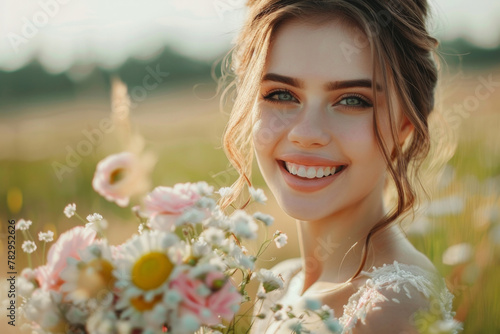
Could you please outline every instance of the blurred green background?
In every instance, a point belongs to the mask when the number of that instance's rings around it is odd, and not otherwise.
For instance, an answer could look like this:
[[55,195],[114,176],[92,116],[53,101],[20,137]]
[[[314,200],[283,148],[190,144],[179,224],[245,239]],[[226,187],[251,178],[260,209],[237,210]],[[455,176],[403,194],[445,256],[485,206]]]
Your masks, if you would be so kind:
[[[111,90],[112,78],[119,77],[128,87],[132,102],[129,116],[132,129],[144,138],[147,150],[154,152],[159,158],[151,178],[153,186],[204,180],[216,187],[227,186],[235,179],[235,173],[230,167],[221,148],[221,139],[227,115],[219,109],[219,96],[212,72],[221,70],[216,62],[230,46],[203,57],[195,52],[189,55],[172,44],[163,46],[148,57],[128,57],[115,67],[74,63],[67,71],[48,70],[46,65],[35,57],[17,69],[0,71],[0,264],[2,282],[7,271],[6,248],[7,220],[29,219],[33,221],[32,232],[52,230],[58,234],[80,223],[75,218],[67,219],[62,212],[66,204],[75,203],[81,216],[99,211],[110,223],[108,237],[113,245],[122,242],[137,230],[138,224],[130,210],[117,207],[94,192],[91,183],[96,163],[108,155],[125,149],[121,141],[122,130],[119,126],[93,143],[89,154],[80,155],[81,160],[58,177],[53,164],[67,164],[68,152],[75,150],[87,139],[84,133],[98,129],[101,120],[111,118],[112,103]],[[418,249],[427,254],[443,275],[455,296],[454,307],[457,312],[457,320],[464,322],[465,333],[500,333],[500,203],[500,47],[483,48],[469,38],[457,38],[444,41],[440,48],[443,64],[435,118],[449,130],[449,141],[457,143],[455,152],[432,194],[426,217],[418,220],[408,230],[408,235]],[[266,206],[255,208],[275,216],[276,222],[270,233],[278,228],[289,235],[289,245],[281,250],[270,248],[260,266],[270,267],[282,259],[299,256],[294,220],[282,213],[268,190],[270,200]],[[22,236],[18,235],[16,264],[19,269],[27,265],[26,256],[21,250]],[[158,85],[144,85],[144,78],[156,70],[168,74],[149,81]],[[254,185],[267,189],[256,168]],[[0,324],[0,332],[7,333],[13,329],[5,327],[5,318]],[[482,85],[481,92],[489,92],[488,96],[478,97],[477,92]],[[6,298],[6,290],[2,287],[0,299]],[[484,88],[487,81],[497,83]]]

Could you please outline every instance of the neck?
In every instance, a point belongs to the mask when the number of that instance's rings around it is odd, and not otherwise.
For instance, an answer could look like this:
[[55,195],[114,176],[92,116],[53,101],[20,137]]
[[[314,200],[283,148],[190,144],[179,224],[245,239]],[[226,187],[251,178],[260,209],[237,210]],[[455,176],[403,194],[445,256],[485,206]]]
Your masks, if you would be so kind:
[[[355,204],[324,219],[315,221],[298,221],[299,242],[302,255],[305,278],[303,292],[318,280],[332,283],[343,283],[355,274],[362,260],[362,251],[367,235],[372,227],[385,215],[384,206],[380,196],[373,194]],[[371,238],[371,249],[376,249],[377,253],[369,251],[365,267],[370,267],[374,262],[374,257],[388,252],[392,241],[399,232],[399,228],[394,225],[392,227],[379,232]]]

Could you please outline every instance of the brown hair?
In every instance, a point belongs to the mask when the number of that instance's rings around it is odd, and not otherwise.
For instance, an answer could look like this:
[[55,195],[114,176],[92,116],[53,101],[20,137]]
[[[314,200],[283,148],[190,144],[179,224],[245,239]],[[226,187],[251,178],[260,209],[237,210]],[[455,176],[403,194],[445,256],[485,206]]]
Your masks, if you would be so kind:
[[[361,264],[351,280],[360,273],[366,262],[370,240],[374,234],[386,228],[399,217],[413,209],[417,199],[415,185],[420,184],[418,172],[430,148],[428,117],[434,107],[434,94],[437,78],[437,68],[432,56],[438,42],[428,34],[426,28],[428,5],[426,0],[255,0],[249,2],[249,15],[233,50],[228,54],[225,64],[230,67],[228,77],[232,74],[235,78],[224,91],[221,103],[233,92],[234,102],[223,140],[224,149],[231,163],[239,173],[239,177],[233,185],[233,192],[221,201],[222,207],[226,207],[238,197],[246,184],[250,185],[253,154],[251,130],[252,126],[252,114],[267,56],[273,37],[280,25],[292,19],[321,18],[336,17],[355,24],[367,36],[374,64],[373,82],[379,82],[384,89],[388,102],[391,95],[396,98],[404,114],[413,125],[414,130],[403,147],[398,140],[397,130],[390,110],[395,106],[387,105],[395,148],[390,153],[379,131],[377,112],[373,112],[374,130],[378,145],[382,152],[397,193],[397,203],[391,211],[373,226],[366,237]],[[375,84],[373,96],[377,96]]]

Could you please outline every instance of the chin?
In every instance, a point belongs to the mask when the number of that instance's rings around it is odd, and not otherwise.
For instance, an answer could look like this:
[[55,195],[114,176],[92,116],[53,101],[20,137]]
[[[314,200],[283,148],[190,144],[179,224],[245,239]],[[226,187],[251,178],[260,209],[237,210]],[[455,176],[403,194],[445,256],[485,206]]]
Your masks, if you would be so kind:
[[[294,200],[285,199],[282,197],[277,197],[278,204],[286,214],[291,217],[298,220],[305,221],[313,221],[320,220],[325,217],[329,215],[329,213],[324,211],[325,207],[324,205],[318,206],[318,203],[311,203],[307,200],[293,199]],[[330,212],[335,208],[329,207]]]

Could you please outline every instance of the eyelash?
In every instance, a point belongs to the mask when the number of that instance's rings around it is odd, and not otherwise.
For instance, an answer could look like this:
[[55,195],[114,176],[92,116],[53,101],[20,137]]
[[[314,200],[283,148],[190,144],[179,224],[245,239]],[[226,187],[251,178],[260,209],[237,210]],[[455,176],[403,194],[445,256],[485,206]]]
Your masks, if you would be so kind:
[[361,106],[354,106],[346,105],[342,105],[343,107],[352,108],[368,108],[373,107],[373,105],[370,100],[365,97],[362,95],[355,93],[349,93],[341,96],[340,100],[336,103],[338,104],[341,101],[350,98],[354,98],[352,97],[359,99],[361,103]]
[[[335,105],[338,105],[342,101],[348,98],[352,98],[353,97],[359,99],[362,105],[361,106],[341,105],[344,108],[352,108],[356,109],[373,107],[371,101],[362,95],[355,93],[349,93],[342,95],[338,101]],[[262,95],[263,99],[272,103],[282,104],[291,102],[295,101],[287,101],[272,99],[271,97],[276,94],[285,93],[290,95],[296,100],[298,100],[296,96],[287,90],[279,89],[278,90],[274,90],[266,93]]]
[[294,98],[294,99],[298,100],[292,93],[286,90],[280,89],[276,90],[273,90],[262,95],[263,99],[272,103],[276,103],[280,104],[290,102],[292,101],[284,101],[272,99],[271,97],[276,94],[284,93],[288,94]]

